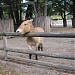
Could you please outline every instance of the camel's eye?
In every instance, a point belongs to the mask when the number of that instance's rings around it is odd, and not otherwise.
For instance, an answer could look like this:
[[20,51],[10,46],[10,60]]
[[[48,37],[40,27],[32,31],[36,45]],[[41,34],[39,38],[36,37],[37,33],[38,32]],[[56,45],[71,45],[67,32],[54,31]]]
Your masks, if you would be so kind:
[[27,24],[23,24],[26,26],[27,26]]

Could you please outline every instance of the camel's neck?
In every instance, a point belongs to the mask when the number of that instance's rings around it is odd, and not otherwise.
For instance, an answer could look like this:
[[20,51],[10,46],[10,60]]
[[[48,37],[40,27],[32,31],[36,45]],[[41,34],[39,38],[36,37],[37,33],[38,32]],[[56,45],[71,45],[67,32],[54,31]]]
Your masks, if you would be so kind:
[[35,29],[33,25],[31,25],[31,27],[30,32],[34,32]]

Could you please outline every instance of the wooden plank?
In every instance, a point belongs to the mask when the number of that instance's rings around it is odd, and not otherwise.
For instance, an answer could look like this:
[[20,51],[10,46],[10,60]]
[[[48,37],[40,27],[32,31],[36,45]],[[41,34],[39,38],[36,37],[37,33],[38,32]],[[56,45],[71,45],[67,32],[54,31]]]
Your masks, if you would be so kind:
[[45,32],[35,33],[29,33],[24,35],[15,33],[13,32],[6,32],[4,33],[0,32],[0,36],[18,36],[31,37],[51,37],[64,38],[75,38],[75,33],[73,32],[52,32],[46,33],[48,32],[43,33]]
[[30,54],[43,56],[55,58],[67,59],[71,60],[75,60],[75,56],[73,55],[63,55],[65,54],[61,55],[63,54],[58,54],[46,53],[42,51],[34,51],[30,50],[20,49],[14,48],[16,49],[12,48],[7,48],[5,49],[9,52],[15,52],[19,53]]
[[[64,55],[60,54],[47,53],[39,51],[34,51],[22,49],[12,48],[6,48],[6,51],[9,52],[15,52],[19,53],[30,54],[43,56],[55,58],[67,59],[71,60],[75,60],[75,56],[71,55],[66,55],[62,54]],[[0,49],[1,50],[3,51],[4,48],[2,46]]]
[[5,57],[5,60],[7,60],[7,50],[6,52],[7,44],[7,40],[6,36],[3,36],[3,47],[4,51],[5,55],[4,53]]
[[[50,62],[46,62],[40,61],[29,59],[19,57],[11,56],[7,56],[8,60],[11,61],[9,60],[14,60],[24,62],[30,63],[38,65],[44,66],[52,68],[60,69],[72,71],[75,71],[75,67],[62,64],[54,64]],[[4,59],[4,56],[2,55],[0,55],[0,59]]]
[[54,64],[50,62],[46,62],[40,61],[29,59],[19,57],[11,56],[6,57],[11,60],[11,59],[14,60],[24,62],[35,64],[43,66],[45,66],[53,68],[62,69],[66,70],[75,71],[75,67],[66,65],[60,64]]

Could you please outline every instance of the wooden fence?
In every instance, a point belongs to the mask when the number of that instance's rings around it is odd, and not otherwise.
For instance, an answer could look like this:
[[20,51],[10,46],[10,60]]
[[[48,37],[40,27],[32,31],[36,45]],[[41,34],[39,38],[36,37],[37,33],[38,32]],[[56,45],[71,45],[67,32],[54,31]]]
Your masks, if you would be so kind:
[[[0,19],[0,32],[14,32],[14,28],[13,19],[3,20]],[[3,37],[1,36],[0,36],[1,39]]]
[[70,70],[71,71],[75,71],[75,67],[71,66],[69,66],[61,64],[55,64],[47,62],[40,61],[38,60],[39,61],[35,60],[29,59],[18,57],[12,56],[8,56],[8,54],[6,53],[10,52],[14,52],[26,54],[30,54],[43,56],[55,58],[67,59],[71,60],[75,60],[75,56],[62,55],[54,54],[47,53],[38,51],[34,51],[21,49],[16,49],[7,47],[7,38],[5,37],[10,36],[22,36],[27,37],[31,36],[40,37],[38,36],[43,37],[55,37],[68,38],[75,38],[75,33],[60,33],[62,32],[56,33],[52,33],[54,32],[48,33],[30,33],[25,35],[21,35],[13,32],[9,33],[8,32],[4,33],[0,33],[0,36],[3,36],[3,41],[4,43],[2,48],[0,48],[0,50],[4,51],[5,55],[6,56],[0,56],[0,57],[5,59],[6,60],[10,60],[10,59],[18,61],[26,62],[34,64],[36,64],[44,66],[51,67],[59,69]]
[[51,16],[45,16],[47,17],[40,16],[42,17],[37,17],[37,26],[35,22],[36,22],[34,17],[34,22],[33,23],[35,27],[42,27],[45,31],[46,32],[50,32],[51,30],[51,26],[50,28],[51,22],[52,21],[50,17]]

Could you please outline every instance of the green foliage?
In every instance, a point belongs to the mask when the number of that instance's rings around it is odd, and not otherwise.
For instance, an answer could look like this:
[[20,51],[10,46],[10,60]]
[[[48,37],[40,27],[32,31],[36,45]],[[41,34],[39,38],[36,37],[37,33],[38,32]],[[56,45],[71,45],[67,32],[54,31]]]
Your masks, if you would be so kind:
[[[23,4],[22,3],[23,0],[0,0],[0,18],[4,17],[3,16],[3,14],[7,14],[5,15],[9,17],[6,18],[11,18],[15,21],[13,22],[18,24],[19,20],[22,20],[22,13],[26,13],[24,12],[29,13],[27,12],[26,12],[24,7],[27,5]],[[64,16],[71,15],[73,15],[73,11],[72,7],[73,9],[73,4],[72,0],[46,0],[48,1],[47,6],[47,15],[49,16],[54,15],[58,13],[60,14],[58,15],[63,17],[61,18],[64,18]],[[43,16],[44,14],[45,0],[36,0],[35,5],[36,5],[37,15],[39,16]],[[29,9],[32,13],[33,16],[34,10],[31,11],[31,8]],[[35,1],[33,0],[27,0],[30,1]]]
[[[73,5],[72,7],[73,3],[72,0],[48,0],[47,8],[48,6],[47,10],[47,12],[48,10],[47,15],[51,15],[50,16],[54,14],[59,12],[60,14],[62,12],[63,14],[64,9],[68,14],[72,14],[73,13],[72,10]],[[1,6],[3,2],[3,5],[11,5],[13,9],[13,11],[18,10],[19,11],[20,10],[24,11],[24,9],[22,9],[20,5],[16,6],[16,4],[18,4],[22,3],[23,0],[0,0],[0,4]],[[41,8],[39,9],[41,14],[43,15],[44,11],[44,5],[45,7],[44,2],[44,0],[37,0],[36,5],[37,9],[36,7],[38,13],[38,6]],[[2,9],[6,12],[9,12],[10,10],[9,11],[8,7],[6,7]],[[33,0],[28,0],[31,1],[35,1]],[[6,8],[7,8],[7,9],[6,10]]]
[[[51,3],[51,6],[48,8],[49,9],[49,8],[52,9],[52,11],[54,11],[52,12],[53,15],[53,12],[55,13],[58,13],[59,12],[59,13],[63,13],[65,10],[67,13],[70,13],[71,7],[70,6],[72,5],[72,1],[71,0],[53,0],[49,2]],[[51,8],[50,7],[51,7]],[[49,11],[50,11],[50,10]]]

